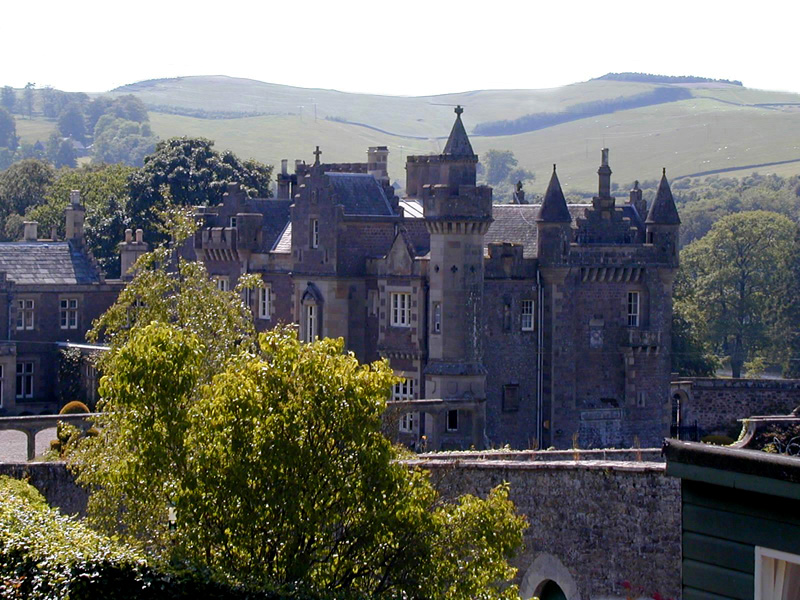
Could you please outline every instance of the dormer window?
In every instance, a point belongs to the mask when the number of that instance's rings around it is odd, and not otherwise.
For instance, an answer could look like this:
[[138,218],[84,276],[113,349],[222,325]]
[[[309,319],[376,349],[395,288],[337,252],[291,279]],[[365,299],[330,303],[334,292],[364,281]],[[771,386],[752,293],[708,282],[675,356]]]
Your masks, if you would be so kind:
[[319,219],[311,219],[311,248],[319,248]]

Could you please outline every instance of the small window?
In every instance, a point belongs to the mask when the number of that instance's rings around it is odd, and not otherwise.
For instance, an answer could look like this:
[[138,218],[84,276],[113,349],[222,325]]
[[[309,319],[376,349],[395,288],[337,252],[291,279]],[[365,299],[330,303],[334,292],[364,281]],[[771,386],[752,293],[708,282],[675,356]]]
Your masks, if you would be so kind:
[[396,401],[410,400],[414,399],[415,379],[407,377],[400,382],[394,385],[392,395],[392,399]]
[[312,342],[316,340],[318,336],[318,307],[314,304],[308,304],[305,308],[305,342]]
[[319,219],[311,219],[311,248],[319,248]]
[[235,216],[231,216],[229,220],[229,227],[232,228],[236,228],[237,226],[237,217]]
[[29,361],[19,362],[16,365],[16,398],[33,398],[33,383],[34,363]]
[[78,319],[78,300],[73,298],[69,299],[60,299],[60,329],[77,329]]
[[448,410],[447,415],[447,432],[453,432],[458,431],[459,421],[458,414],[458,410]]
[[529,299],[527,300],[522,300],[521,305],[521,331],[534,331],[534,301]]
[[16,330],[30,330],[34,329],[34,315],[35,301],[31,299],[17,300],[17,317]]
[[644,391],[639,391],[637,395],[637,407],[645,407],[646,405],[647,397],[647,393]]
[[230,284],[228,276],[214,276],[213,278],[216,284],[218,290],[226,292],[230,290]]
[[399,426],[399,431],[402,433],[413,433],[415,430],[415,426],[417,422],[418,416],[417,418],[418,413],[413,412],[409,412],[403,414],[400,419]]
[[259,288],[258,299],[258,316],[260,319],[269,320],[271,317],[271,286],[265,285]]
[[504,385],[503,389],[502,408],[504,412],[513,412],[519,410],[519,385],[513,384],[509,385]]
[[512,321],[511,306],[511,302],[505,302],[503,306],[503,331],[507,332],[511,331]]
[[395,327],[410,327],[411,323],[411,293],[390,293],[391,303],[391,325]]
[[441,302],[433,302],[432,319],[432,332],[435,334],[441,334]]
[[635,291],[628,292],[627,303],[627,325],[630,327],[638,327],[640,320],[640,303],[639,292]]
[[754,596],[755,600],[800,600],[800,556],[767,548],[755,547],[755,561]]
[[4,404],[4,371],[3,366],[4,365],[0,364],[0,408],[2,408]]

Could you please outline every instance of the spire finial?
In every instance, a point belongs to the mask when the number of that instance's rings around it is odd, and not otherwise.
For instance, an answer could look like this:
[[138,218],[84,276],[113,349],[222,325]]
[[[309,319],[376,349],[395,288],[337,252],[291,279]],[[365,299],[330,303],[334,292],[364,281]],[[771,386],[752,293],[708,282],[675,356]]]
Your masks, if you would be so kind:
[[457,114],[460,118],[460,116],[464,111],[464,109],[460,106],[462,105],[457,105],[455,109],[454,110],[455,114]]
[[555,174],[556,170],[556,163],[553,163],[553,171]]
[[316,150],[314,151],[315,159],[315,166],[318,166],[320,163],[320,156],[322,152],[321,151],[319,147],[320,146],[316,146]]
[[666,168],[664,167],[662,167],[662,176],[665,176],[666,174]]

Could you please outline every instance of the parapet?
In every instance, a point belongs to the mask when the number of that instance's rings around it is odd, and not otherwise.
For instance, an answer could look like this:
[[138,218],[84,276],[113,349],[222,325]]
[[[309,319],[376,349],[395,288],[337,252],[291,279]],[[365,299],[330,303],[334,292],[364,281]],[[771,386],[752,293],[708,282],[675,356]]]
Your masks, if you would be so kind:
[[426,219],[433,220],[459,220],[492,221],[492,189],[487,186],[471,186],[461,185],[456,188],[443,184],[425,185],[422,190],[424,213]]

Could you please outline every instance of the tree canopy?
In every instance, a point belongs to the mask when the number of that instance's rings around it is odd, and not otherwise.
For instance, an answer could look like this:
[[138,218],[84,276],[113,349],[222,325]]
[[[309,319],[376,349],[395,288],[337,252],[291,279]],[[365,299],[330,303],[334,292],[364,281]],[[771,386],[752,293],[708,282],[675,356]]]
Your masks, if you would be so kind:
[[[506,561],[520,545],[524,521],[515,515],[506,487],[498,487],[484,500],[468,496],[449,504],[438,497],[426,474],[398,462],[399,452],[381,433],[381,418],[391,386],[397,381],[386,361],[363,365],[343,350],[343,341],[327,339],[308,344],[300,343],[293,328],[280,327],[256,337],[249,307],[242,303],[240,292],[220,292],[200,264],[178,261],[163,247],[141,260],[136,277],[97,326],[112,344],[101,364],[102,436],[83,441],[71,460],[79,470],[79,481],[92,487],[89,515],[97,527],[122,532],[123,539],[165,557],[178,557],[208,569],[224,580],[257,589],[274,586],[377,597],[474,598],[513,598],[517,588],[506,584],[514,571]],[[167,528],[168,507],[174,507],[175,529]]]
[[10,112],[6,109],[0,106],[0,148],[7,148],[12,151],[16,150],[18,145],[18,138],[16,134],[16,124],[14,119]]
[[0,174],[0,217],[5,218],[14,213],[22,216],[28,207],[35,206],[44,202],[45,195],[50,185],[54,182],[56,173],[54,169],[49,163],[34,159],[28,159],[14,164]]
[[686,247],[681,254],[681,275],[675,294],[707,329],[708,339],[721,354],[729,357],[734,377],[740,377],[745,361],[760,358],[775,364],[787,364],[790,328],[787,323],[788,310],[791,306],[791,296],[787,293],[793,286],[792,261],[796,251],[797,226],[786,217],[766,211],[751,211],[728,215],[715,223],[708,234]]

